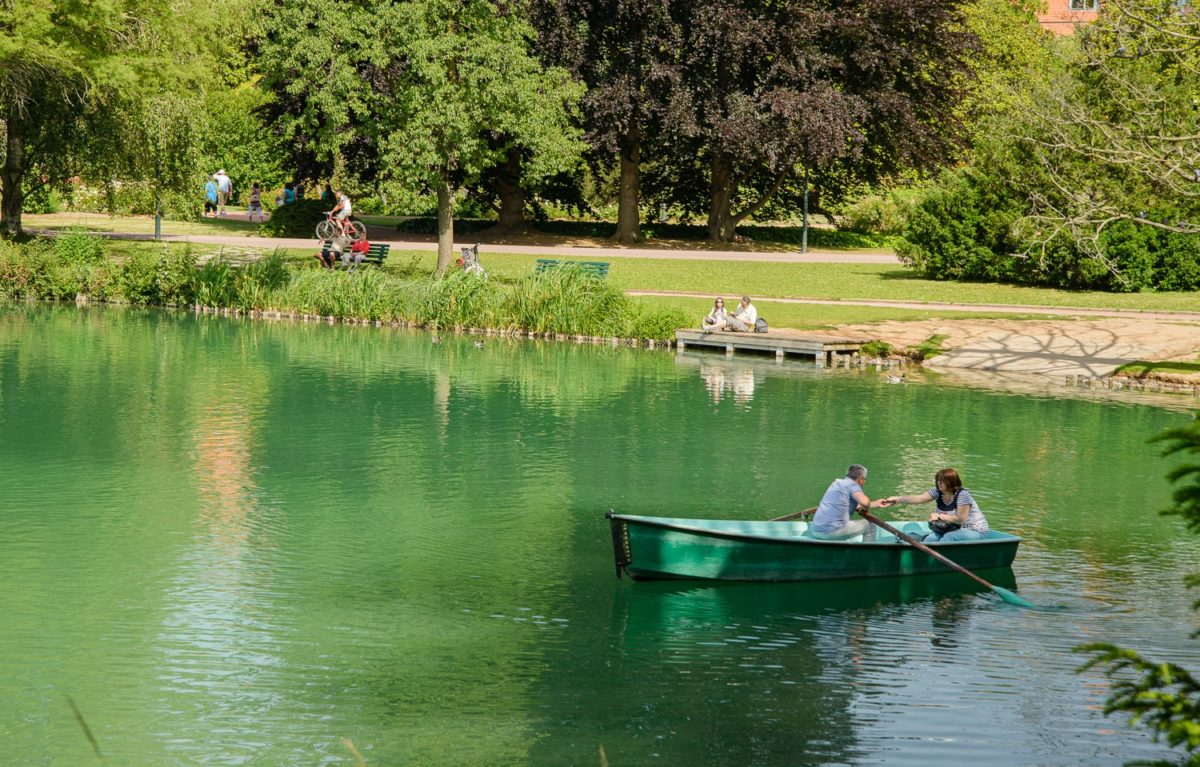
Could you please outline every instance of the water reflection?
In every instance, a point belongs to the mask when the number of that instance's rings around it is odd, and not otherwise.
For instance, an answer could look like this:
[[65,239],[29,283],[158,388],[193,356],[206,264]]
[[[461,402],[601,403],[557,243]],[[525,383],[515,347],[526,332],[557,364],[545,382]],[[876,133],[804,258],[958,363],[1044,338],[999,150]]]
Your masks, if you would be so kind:
[[[1166,486],[1147,480],[1168,470],[1144,439],[1177,419],[1157,409],[1005,395],[937,385],[884,386],[877,375],[715,355],[671,355],[566,344],[472,340],[385,329],[242,321],[185,314],[24,307],[0,316],[0,493],[8,535],[1,536],[0,727],[9,761],[82,764],[92,757],[60,695],[70,690],[114,764],[348,764],[341,736],[378,764],[597,764],[601,744],[611,764],[972,764],[1109,765],[1161,753],[1099,715],[1103,689],[1080,683],[1071,646],[1089,638],[1157,649],[1186,663],[1197,651],[1180,627],[1194,617],[1178,578],[1200,567],[1196,541],[1153,513],[1169,502]],[[1049,613],[1017,610],[958,575],[817,584],[635,584],[614,579],[604,512],[767,518],[808,506],[851,459],[870,465],[875,488],[919,492],[942,464],[961,468],[995,527],[1029,535],[1016,562],[1022,595],[1046,605],[1065,589],[1113,609]],[[745,447],[745,459],[697,462],[717,437]],[[966,669],[933,662],[935,648],[975,658]],[[986,730],[960,727],[964,710],[988,721]],[[1012,587],[1011,570],[985,578]]]
[[699,372],[709,396],[715,404],[719,404],[727,393],[731,392],[734,402],[745,405],[754,398],[756,383],[756,374],[753,368],[743,365],[729,365],[705,362],[699,364]]

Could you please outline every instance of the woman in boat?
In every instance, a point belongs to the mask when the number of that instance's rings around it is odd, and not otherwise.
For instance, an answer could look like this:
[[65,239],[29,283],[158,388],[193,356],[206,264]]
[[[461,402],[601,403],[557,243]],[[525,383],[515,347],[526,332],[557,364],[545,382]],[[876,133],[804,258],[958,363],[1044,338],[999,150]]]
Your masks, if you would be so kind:
[[726,327],[728,318],[724,305],[724,301],[722,297],[716,297],[713,308],[706,317],[702,320],[702,329],[706,332],[711,332],[717,330],[721,330]]
[[895,496],[884,499],[887,505],[900,504],[920,504],[936,501],[936,509],[930,513],[929,521],[931,532],[924,540],[925,544],[939,541],[948,542],[977,540],[985,537],[990,529],[986,519],[970,492],[964,488],[958,472],[952,468],[944,468],[935,474],[935,487],[917,495]]

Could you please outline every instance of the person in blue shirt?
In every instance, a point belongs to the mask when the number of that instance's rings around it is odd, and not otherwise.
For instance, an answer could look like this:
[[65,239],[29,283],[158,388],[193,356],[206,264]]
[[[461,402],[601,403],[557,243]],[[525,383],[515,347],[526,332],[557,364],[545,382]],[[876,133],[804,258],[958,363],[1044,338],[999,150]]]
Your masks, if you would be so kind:
[[295,203],[297,199],[295,188],[290,182],[284,185],[283,200],[284,205],[287,205]]
[[[964,487],[957,471],[950,467],[939,470],[935,476],[935,486],[920,494],[894,496],[884,499],[885,505],[900,504],[920,504],[936,501],[936,509],[930,513],[931,534],[924,539],[924,543],[978,540],[987,536],[990,528],[978,504]],[[938,531],[935,527],[943,527],[944,532]]]
[[217,212],[217,204],[218,200],[217,193],[217,183],[213,177],[210,177],[205,185],[205,191],[204,214],[207,217],[210,213],[215,216]]
[[826,491],[814,515],[809,531],[814,538],[825,540],[843,540],[857,537],[874,530],[866,519],[852,518],[859,506],[866,509],[881,508],[889,504],[883,499],[872,501],[863,491],[867,478],[867,468],[858,464],[848,466],[846,477],[834,480]]

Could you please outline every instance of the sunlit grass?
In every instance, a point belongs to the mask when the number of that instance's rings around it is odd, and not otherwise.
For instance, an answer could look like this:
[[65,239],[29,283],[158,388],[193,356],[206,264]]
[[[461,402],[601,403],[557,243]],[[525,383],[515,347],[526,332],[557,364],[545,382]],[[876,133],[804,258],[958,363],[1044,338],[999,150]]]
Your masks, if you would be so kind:
[[[754,303],[761,317],[765,318],[771,328],[787,328],[803,330],[830,330],[847,324],[873,324],[891,321],[914,321],[960,319],[1047,319],[1046,315],[1026,315],[983,311],[973,312],[901,309],[886,307],[843,306],[833,304],[797,304],[755,299]],[[678,297],[638,296],[634,299],[648,306],[676,308],[695,318],[694,327],[699,330],[699,321],[713,305],[710,299]]]
[[[30,230],[60,229],[68,227],[77,227],[97,232],[139,234],[154,234],[155,223],[153,216],[112,216],[96,213],[70,212],[53,214],[26,214],[22,216],[23,226]],[[165,235],[205,235],[258,236],[259,224],[233,218],[203,218],[193,222],[162,219],[161,232]]]

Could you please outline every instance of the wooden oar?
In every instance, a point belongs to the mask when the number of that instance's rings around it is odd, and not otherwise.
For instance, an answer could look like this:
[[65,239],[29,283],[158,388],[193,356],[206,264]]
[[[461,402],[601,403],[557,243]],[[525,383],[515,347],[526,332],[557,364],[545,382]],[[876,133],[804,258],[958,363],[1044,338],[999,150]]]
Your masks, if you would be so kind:
[[998,594],[1005,602],[1032,609],[1037,609],[1035,605],[1021,598],[1011,591],[994,585],[921,542],[902,532],[888,523],[879,519],[869,512],[859,508],[858,513],[871,523],[883,529],[912,546],[936,559],[951,568],[965,575]]
[[801,511],[795,512],[768,520],[769,521],[786,521],[815,514],[817,507],[812,507]]

